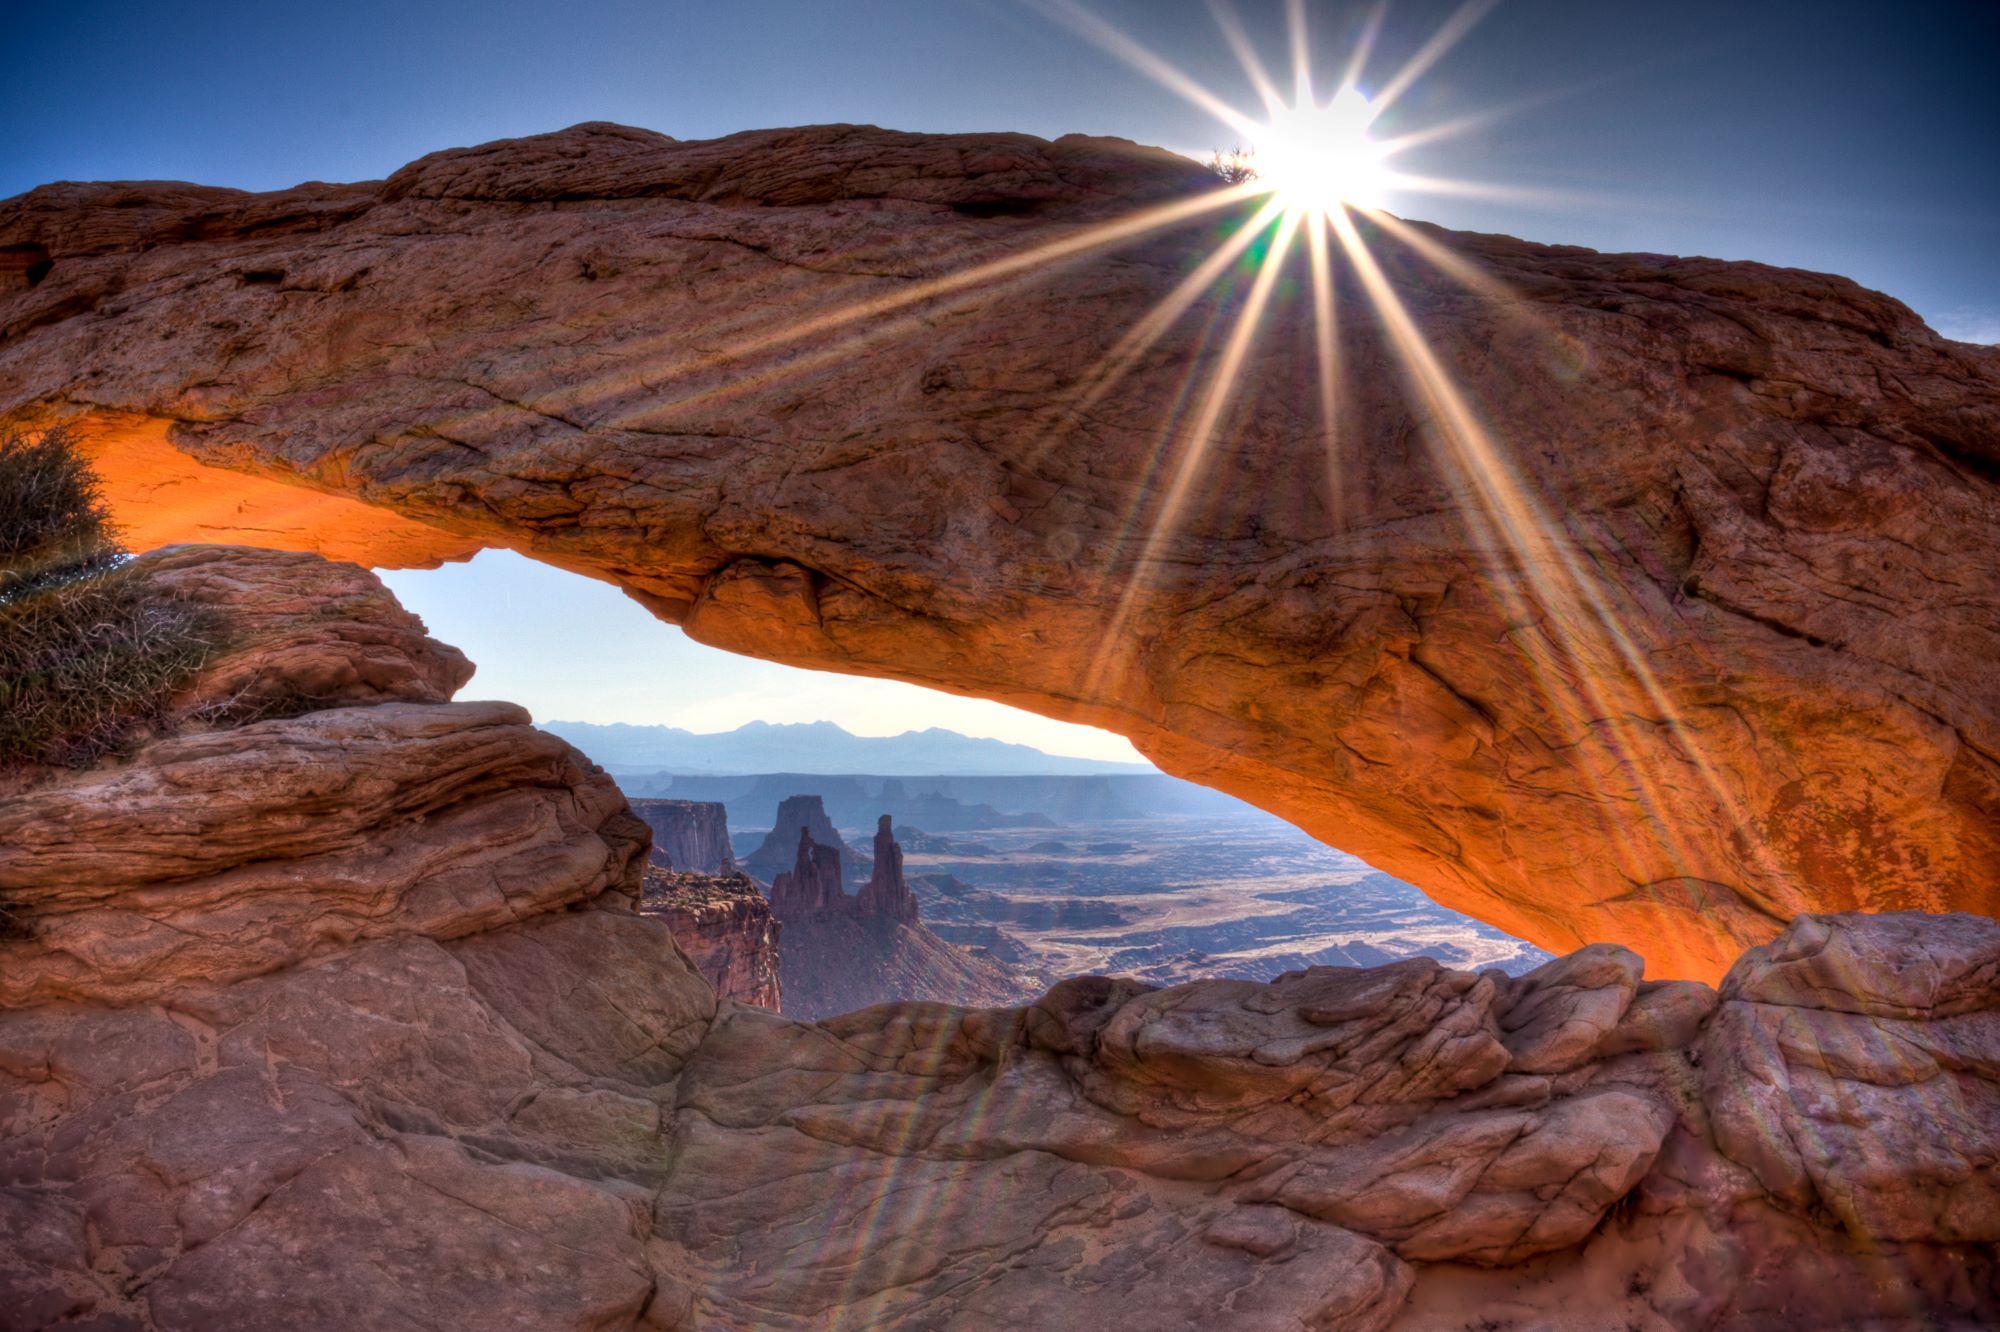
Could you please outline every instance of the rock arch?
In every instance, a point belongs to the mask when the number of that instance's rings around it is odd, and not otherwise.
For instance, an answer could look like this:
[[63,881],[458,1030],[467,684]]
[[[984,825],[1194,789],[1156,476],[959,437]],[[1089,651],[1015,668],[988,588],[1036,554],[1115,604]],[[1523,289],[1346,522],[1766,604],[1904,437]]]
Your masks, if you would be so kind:
[[1089,229],[1186,202],[1208,186],[1191,163],[1121,142],[820,127],[693,143],[608,125],[425,157],[384,181],[260,194],[173,184],[50,185],[0,205],[0,252],[37,255],[34,280],[0,284],[0,417],[30,426],[72,419],[94,434],[126,519],[147,539],[248,539],[388,564],[429,562],[500,544],[611,581],[711,645],[814,667],[894,676],[1120,730],[1168,770],[1238,793],[1479,917],[1559,951],[1596,939],[1633,944],[1659,974],[1709,978],[1802,909],[2000,910],[2000,351],[1941,340],[1900,304],[1841,279],[1740,263],[1589,252],[1384,223],[1368,234],[1384,286],[1407,311],[1533,528],[1525,548],[1504,506],[1453,463],[1448,414],[1410,366],[1351,264],[1340,267],[1336,430],[1323,430],[1310,299],[1282,285],[1208,451],[1194,464],[1189,399],[1202,393],[1242,287],[1218,280],[1142,355],[1124,341],[1241,215],[1222,210],[1098,248]]

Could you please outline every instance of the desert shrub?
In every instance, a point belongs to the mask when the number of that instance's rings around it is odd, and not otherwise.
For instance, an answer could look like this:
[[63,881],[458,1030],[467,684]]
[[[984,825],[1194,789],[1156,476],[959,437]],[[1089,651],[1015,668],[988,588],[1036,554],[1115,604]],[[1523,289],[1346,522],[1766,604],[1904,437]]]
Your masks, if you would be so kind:
[[1254,150],[1236,146],[1227,151],[1218,150],[1213,153],[1207,164],[1211,171],[1229,185],[1237,185],[1258,177],[1254,161]]
[[95,477],[70,431],[55,427],[32,439],[17,432],[0,434],[0,771],[28,764],[83,766],[119,749],[145,724],[157,718],[171,692],[199,668],[214,645],[215,625],[199,606],[152,592],[142,572],[126,562]]
[[0,432],[0,599],[28,589],[115,565],[123,556],[96,476],[81,453],[75,435],[65,427],[53,427],[34,438],[17,431]]

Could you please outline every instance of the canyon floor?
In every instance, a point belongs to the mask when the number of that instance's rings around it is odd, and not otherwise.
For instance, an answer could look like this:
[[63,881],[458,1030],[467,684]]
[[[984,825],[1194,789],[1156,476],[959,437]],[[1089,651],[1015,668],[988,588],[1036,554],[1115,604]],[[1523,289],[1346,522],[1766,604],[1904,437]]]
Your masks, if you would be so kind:
[[956,851],[910,853],[905,860],[927,924],[947,939],[993,950],[1043,986],[1073,975],[1118,973],[1162,985],[1209,976],[1267,981],[1284,972],[1317,965],[1370,966],[1421,955],[1459,969],[1531,970],[1550,956],[1492,927],[1441,907],[1412,887],[1253,809],[1233,815],[1191,815],[1067,824],[1054,828],[984,830],[946,841],[973,844],[990,852],[972,857]]

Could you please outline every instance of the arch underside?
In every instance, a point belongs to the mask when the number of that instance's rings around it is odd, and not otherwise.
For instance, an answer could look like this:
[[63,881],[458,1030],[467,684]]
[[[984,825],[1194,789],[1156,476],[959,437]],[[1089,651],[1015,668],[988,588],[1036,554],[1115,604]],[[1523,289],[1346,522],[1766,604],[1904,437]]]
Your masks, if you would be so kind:
[[[163,186],[54,186],[0,206],[0,245],[46,245],[51,260],[32,285],[0,292],[0,415],[29,427],[69,419],[86,433],[135,548],[188,539],[300,548],[374,565],[426,565],[500,545],[615,583],[707,644],[804,666],[897,677],[1121,731],[1165,769],[1254,801],[1459,909],[1556,951],[1604,939],[1634,946],[1656,975],[1710,978],[1800,910],[2000,908],[2000,542],[2000,353],[1941,341],[1899,305],[1841,280],[1738,263],[1606,255],[1385,225],[1369,237],[1383,274],[1467,415],[1455,424],[1351,264],[1335,272],[1337,390],[1329,422],[1308,284],[1281,284],[1223,397],[1213,398],[1222,338],[1244,284],[1220,277],[1144,349],[1129,341],[1217,238],[1213,216],[1098,249],[1073,245],[1090,228],[1193,189],[1177,160],[1099,141],[812,131],[704,146],[598,129],[434,156],[375,186],[311,186],[271,197]],[[1439,245],[1493,291],[1423,261]]]

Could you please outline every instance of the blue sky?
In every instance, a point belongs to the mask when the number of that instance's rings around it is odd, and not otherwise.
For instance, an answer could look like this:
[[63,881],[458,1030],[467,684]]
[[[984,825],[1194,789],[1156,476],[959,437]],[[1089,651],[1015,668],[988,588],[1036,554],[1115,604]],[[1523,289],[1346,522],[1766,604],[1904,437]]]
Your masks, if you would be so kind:
[[[1198,154],[1229,144],[1230,132],[1022,0],[619,0],[173,5],[74,0],[9,15],[9,77],[0,83],[0,197],[51,179],[166,178],[266,189],[303,181],[375,178],[432,150],[604,118],[694,139],[767,126],[851,120],[924,131],[1004,129],[1115,134]],[[1495,6],[1386,118],[1393,131],[1509,108],[1485,126],[1411,155],[1409,169],[1536,190],[1538,198],[1395,197],[1393,211],[1451,226],[1596,247],[1713,255],[1840,272],[1903,299],[1949,336],[2000,342],[2000,6],[1992,0],[1788,3],[1705,0],[1507,0]],[[483,664],[474,693],[516,697],[544,716],[731,725],[745,707],[787,721],[803,706],[864,734],[935,724],[1111,757],[1130,755],[1117,741],[1015,720],[993,706],[898,687],[750,666],[691,644],[610,593],[491,554],[468,568],[397,576],[398,591]],[[1253,96],[1201,0],[1101,0],[1092,7],[1240,106]],[[1393,3],[1362,87],[1377,86],[1460,6],[1435,0]],[[603,614],[569,633],[524,639],[506,606],[531,592],[598,605]],[[1316,67],[1338,69],[1367,5],[1311,3]],[[1283,62],[1282,10],[1274,3],[1241,2],[1243,24],[1274,65]]]

